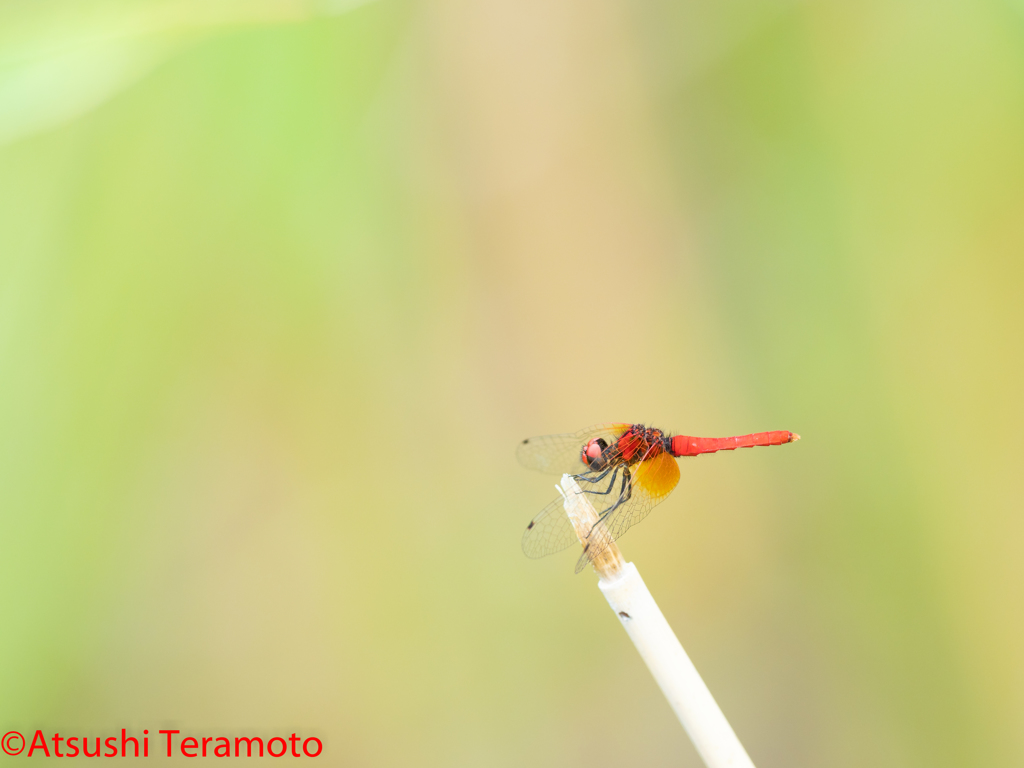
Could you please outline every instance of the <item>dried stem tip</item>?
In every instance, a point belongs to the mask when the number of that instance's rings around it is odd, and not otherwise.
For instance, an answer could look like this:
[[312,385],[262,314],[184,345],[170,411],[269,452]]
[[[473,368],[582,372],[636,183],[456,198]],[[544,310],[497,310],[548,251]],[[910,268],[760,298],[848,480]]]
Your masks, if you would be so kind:
[[559,490],[564,498],[564,508],[585,551],[589,548],[596,550],[597,554],[589,558],[594,568],[603,580],[613,580],[622,573],[625,562],[618,547],[587,497],[583,492],[573,476],[565,474],[562,478]]

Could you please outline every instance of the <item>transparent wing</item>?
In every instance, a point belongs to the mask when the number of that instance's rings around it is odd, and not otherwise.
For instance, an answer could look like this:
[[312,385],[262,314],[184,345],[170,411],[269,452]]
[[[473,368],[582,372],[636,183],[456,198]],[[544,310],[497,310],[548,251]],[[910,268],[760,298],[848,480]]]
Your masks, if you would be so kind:
[[633,526],[645,518],[655,506],[665,499],[678,483],[679,471],[676,459],[663,451],[649,458],[643,460],[631,468],[631,487],[622,492],[629,497],[620,503],[607,505],[603,510],[595,505],[603,524],[595,526],[587,540],[583,552],[577,562],[575,572],[581,572],[591,560],[605,551],[612,541],[618,540]]
[[680,475],[677,460],[668,453],[661,452],[633,467],[633,496],[630,500],[631,504],[625,504],[611,513],[605,522],[610,533],[616,540],[622,537],[630,527],[638,523],[658,504],[668,496],[678,483]]
[[[641,520],[668,495],[678,482],[679,472],[675,459],[668,454],[660,453],[631,467],[623,465],[603,473],[589,471],[576,475],[580,486],[603,523],[594,527],[586,539],[584,551],[577,563],[576,572],[581,571],[591,559],[605,550],[612,541],[622,536],[633,525]],[[565,512],[563,498],[559,496],[542,509],[533,519],[524,533],[522,541],[523,550],[530,558],[538,558],[561,551],[579,542],[575,531]]]
[[[522,543],[525,554],[532,558],[539,558],[560,551],[579,542],[575,531],[565,511],[563,498],[559,495],[541,510],[532,520],[524,533]],[[634,498],[625,499],[630,485],[630,469],[624,463],[601,473],[589,471],[574,476],[599,517],[606,514],[614,507],[635,504]],[[596,528],[592,535],[600,530]]]
[[529,524],[523,536],[522,543],[523,551],[528,557],[536,559],[561,551],[578,542],[575,531],[565,511],[563,498],[559,495],[539,512]]
[[575,474],[586,471],[587,467],[582,461],[581,456],[584,445],[593,439],[603,438],[610,443],[617,440],[631,427],[627,423],[609,423],[594,426],[572,433],[533,437],[522,441],[517,449],[517,458],[524,467],[549,474],[561,475],[566,473]]

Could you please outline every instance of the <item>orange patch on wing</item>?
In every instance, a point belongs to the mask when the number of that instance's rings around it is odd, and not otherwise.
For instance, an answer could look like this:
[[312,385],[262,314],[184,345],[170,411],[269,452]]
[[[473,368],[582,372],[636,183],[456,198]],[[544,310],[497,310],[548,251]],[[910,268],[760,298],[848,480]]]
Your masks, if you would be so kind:
[[672,491],[679,481],[680,473],[676,459],[667,453],[662,452],[657,455],[640,463],[633,473],[633,482],[649,495],[656,500],[661,500]]

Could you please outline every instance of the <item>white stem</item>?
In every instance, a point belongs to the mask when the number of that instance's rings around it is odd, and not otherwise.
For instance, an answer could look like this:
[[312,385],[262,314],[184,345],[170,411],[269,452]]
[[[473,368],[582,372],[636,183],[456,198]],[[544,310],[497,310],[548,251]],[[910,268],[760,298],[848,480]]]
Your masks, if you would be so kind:
[[658,607],[633,563],[625,563],[622,574],[613,581],[600,580],[598,585],[630,637],[708,768],[753,768],[753,764],[707,687]]
[[[599,587],[630,637],[708,768],[754,768],[752,762],[649,592],[634,564],[624,562],[616,544],[611,540],[609,547],[591,560],[600,577]],[[572,476],[564,475],[560,489],[565,497],[565,508],[581,540],[593,541],[599,536],[610,538],[589,501]]]

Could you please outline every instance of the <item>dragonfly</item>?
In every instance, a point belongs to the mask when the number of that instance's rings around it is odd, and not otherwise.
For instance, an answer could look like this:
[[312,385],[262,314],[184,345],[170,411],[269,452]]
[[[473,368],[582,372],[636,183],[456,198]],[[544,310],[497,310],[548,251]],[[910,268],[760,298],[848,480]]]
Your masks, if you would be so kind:
[[593,426],[573,433],[534,437],[523,440],[517,448],[518,461],[527,468],[555,475],[572,474],[599,516],[582,542],[564,509],[564,500],[561,495],[543,508],[531,521],[523,534],[522,547],[528,558],[539,558],[559,552],[579,542],[584,545],[574,572],[579,573],[594,558],[648,515],[677,485],[680,475],[676,459],[740,448],[781,445],[799,440],[801,436],[789,431],[770,431],[730,437],[710,438],[668,434],[659,429],[641,424],[611,423]]

